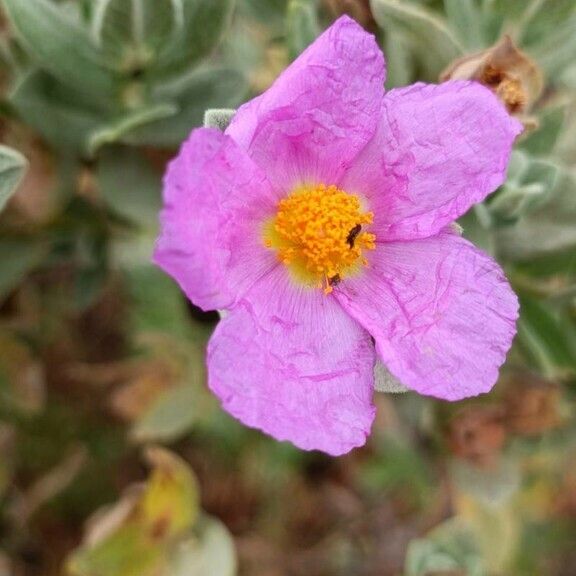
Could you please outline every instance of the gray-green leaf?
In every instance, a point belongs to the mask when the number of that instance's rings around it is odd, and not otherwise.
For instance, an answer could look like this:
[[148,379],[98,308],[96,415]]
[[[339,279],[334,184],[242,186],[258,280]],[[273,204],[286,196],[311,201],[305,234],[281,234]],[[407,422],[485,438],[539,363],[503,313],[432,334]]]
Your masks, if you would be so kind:
[[313,0],[291,0],[288,6],[287,19],[287,41],[290,58],[294,59],[306,48],[314,41],[321,31],[318,20],[316,2]]
[[176,8],[177,20],[173,36],[159,52],[152,71],[156,75],[160,77],[170,76],[192,68],[199,60],[212,52],[220,42],[224,32],[230,23],[236,0],[174,0]]
[[138,129],[173,116],[178,112],[178,108],[173,104],[160,104],[139,110],[122,117],[106,126],[95,131],[91,136],[88,143],[88,149],[90,154],[94,155],[103,145],[117,143],[123,141],[124,137]]
[[83,151],[86,147],[88,134],[102,122],[100,113],[87,107],[82,107],[77,94],[45,72],[38,71],[27,76],[19,83],[10,97],[11,103],[17,111],[24,122],[34,128],[56,148]]
[[152,62],[158,52],[169,40],[177,21],[176,9],[178,3],[171,0],[96,0],[93,15],[91,30],[93,40],[101,49],[108,64],[121,72],[133,71],[144,68]]
[[452,30],[456,32],[462,44],[471,50],[481,49],[484,45],[482,26],[482,16],[476,0],[444,0],[445,8],[448,20]]
[[40,240],[16,239],[2,239],[0,242],[0,302],[13,290],[14,290],[27,274],[40,263],[47,250],[46,243]]
[[160,206],[160,175],[150,167],[150,163],[145,161],[140,152],[126,147],[110,147],[103,150],[98,163],[97,174],[101,194],[109,206],[116,212],[138,224],[142,229],[151,233],[156,230],[158,213]]
[[116,85],[114,76],[104,65],[100,54],[92,42],[87,32],[61,8],[49,0],[3,0],[10,21],[18,37],[39,65],[66,84],[95,97],[113,99],[116,94]]
[[246,96],[248,89],[246,80],[242,74],[235,70],[228,67],[212,67],[200,69],[171,83],[158,88],[155,96],[159,99],[169,99],[178,98],[179,112],[172,117],[142,126],[126,135],[125,141],[134,144],[144,144],[168,147],[178,146],[188,135],[193,128],[203,124],[205,110],[212,108],[235,108]]
[[228,127],[236,112],[236,109],[209,109],[205,111],[204,118],[204,127],[209,128],[214,128],[223,131]]
[[25,173],[28,163],[26,159],[18,152],[0,144],[0,212],[4,207],[9,199],[16,190]]
[[525,295],[520,297],[521,311],[518,327],[518,336],[520,345],[544,375],[552,378],[560,376],[568,369],[571,373],[576,373],[576,347],[571,334],[566,331],[566,326],[561,315],[536,299]]
[[158,441],[165,442],[175,440],[187,432],[193,425],[197,417],[195,402],[199,392],[192,386],[184,384],[165,392],[157,402],[140,417],[131,432],[132,437],[137,441],[141,442]]
[[552,153],[557,142],[562,132],[566,115],[567,103],[562,104],[564,105],[554,106],[544,109],[538,116],[539,125],[537,129],[526,137],[521,143],[521,148],[535,155],[543,155]]
[[408,2],[400,2],[396,0],[369,0],[375,20],[385,33],[392,31],[403,34],[410,42],[413,49],[423,61],[427,72],[431,78],[435,78],[444,67],[464,53],[463,48],[443,20],[430,10]]

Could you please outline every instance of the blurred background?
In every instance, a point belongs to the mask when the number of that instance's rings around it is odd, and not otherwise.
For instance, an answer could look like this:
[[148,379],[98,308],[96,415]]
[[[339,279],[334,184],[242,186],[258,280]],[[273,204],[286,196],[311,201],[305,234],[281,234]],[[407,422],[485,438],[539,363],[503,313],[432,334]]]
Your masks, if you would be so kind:
[[[576,1],[562,0],[0,0],[0,516],[0,572],[1,576],[576,576],[576,169]],[[205,387],[204,346],[219,317],[190,306],[172,281],[151,265],[163,169],[189,131],[202,124],[205,109],[233,108],[262,91],[324,28],[345,12],[377,36],[388,60],[387,88],[418,81],[470,78],[486,84],[527,127],[515,148],[506,184],[461,220],[465,235],[500,261],[522,302],[519,334],[493,393],[455,405],[415,395],[376,393],[377,419],[369,444],[340,459],[303,452],[243,427],[225,414]]]

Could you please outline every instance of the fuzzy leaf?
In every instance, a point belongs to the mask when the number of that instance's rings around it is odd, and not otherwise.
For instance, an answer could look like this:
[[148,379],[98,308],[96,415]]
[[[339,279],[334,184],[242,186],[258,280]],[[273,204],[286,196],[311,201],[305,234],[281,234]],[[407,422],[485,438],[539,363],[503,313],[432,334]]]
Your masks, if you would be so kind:
[[28,164],[26,158],[16,151],[0,144],[0,212],[4,207],[9,199],[16,190],[26,171]]
[[374,370],[374,383],[376,391],[386,393],[404,393],[409,391],[397,378],[393,376],[380,360],[377,360]]
[[88,150],[91,155],[95,155],[98,150],[104,145],[122,142],[127,135],[138,129],[168,118],[175,116],[179,109],[175,105],[166,103],[167,104],[159,104],[133,112],[119,119],[105,127],[99,129],[92,134],[88,142]]
[[556,377],[562,375],[566,370],[576,374],[576,346],[570,334],[566,332],[566,326],[556,312],[535,299],[526,295],[520,295],[521,313],[518,324],[518,338],[523,349],[541,371],[549,377]]
[[315,2],[312,0],[291,0],[288,6],[287,21],[287,41],[289,53],[292,60],[296,58],[300,53],[314,41],[321,31],[317,15]]
[[249,18],[254,19],[276,28],[280,28],[284,26],[288,0],[243,0],[239,5],[239,11],[246,14]]
[[234,576],[237,572],[236,554],[232,538],[224,525],[216,518],[204,517],[201,528],[200,539],[190,539],[181,543],[170,565],[169,574],[173,576],[205,576],[213,574],[220,576]]
[[91,30],[95,43],[100,46],[106,60],[111,67],[123,72],[136,71],[144,68],[153,61],[158,51],[168,42],[176,24],[176,12],[178,3],[171,0],[96,0],[93,15]]
[[561,252],[573,250],[576,245],[576,180],[574,176],[561,170],[558,174],[556,184],[542,204],[523,217],[513,226],[498,229],[496,239],[500,254],[507,259],[515,261],[524,261],[536,258],[545,254],[550,255],[554,252]]
[[205,110],[212,108],[233,108],[243,100],[248,90],[245,78],[236,70],[226,67],[211,67],[198,70],[187,76],[158,88],[155,96],[160,99],[178,98],[179,112],[172,117],[139,127],[125,136],[124,141],[133,144],[145,144],[163,147],[176,147],[185,139],[193,128],[203,124]]
[[92,42],[87,32],[74,20],[67,15],[64,9],[47,0],[4,0],[8,17],[18,37],[40,67],[50,72],[64,83],[80,91],[102,98],[113,99],[116,95],[116,84],[114,75],[105,67],[100,54]]
[[[554,188],[561,168],[550,162],[524,157],[524,165],[519,169],[516,163],[511,168],[511,177],[494,198],[488,204],[490,212],[496,219],[504,223],[513,222],[525,214],[539,206],[543,203]],[[521,153],[516,153],[513,157],[517,158]],[[515,169],[519,171],[514,173]]]
[[160,193],[161,183],[160,174],[152,169],[150,163],[146,161],[140,152],[126,147],[111,147],[102,151],[98,165],[97,172],[101,195],[113,210],[137,224],[144,230],[151,232],[156,230],[158,212],[160,208]]
[[235,0],[177,0],[177,21],[172,37],[159,52],[152,70],[153,74],[160,77],[170,76],[188,70],[202,58],[210,54],[220,42],[225,31],[230,23],[235,4]]
[[551,36],[551,40],[536,49],[532,50],[535,58],[549,76],[559,75],[564,69],[573,63],[576,56],[576,34],[573,33],[576,26],[576,14],[574,14],[568,22],[558,28]]
[[547,190],[542,186],[537,183],[520,187],[510,186],[505,186],[495,199],[490,204],[490,212],[502,223],[513,223],[518,219],[533,206],[538,204],[545,197]]
[[128,272],[128,278],[130,293],[133,303],[131,324],[135,333],[160,333],[173,335],[178,339],[186,342],[190,337],[192,332],[190,323],[187,318],[186,303],[177,285],[157,268],[149,265],[136,267]]
[[198,392],[194,387],[187,385],[181,385],[165,393],[161,397],[138,421],[132,431],[131,435],[138,442],[158,441],[167,442],[176,439],[188,431],[194,423],[197,417],[195,402]]
[[47,250],[46,244],[41,238],[35,239],[0,239],[0,303],[21,282],[26,275],[39,264],[45,255]]
[[205,111],[204,118],[204,127],[211,128],[215,128],[224,132],[232,120],[236,110],[232,109],[209,109]]
[[430,10],[413,4],[396,0],[369,0],[375,20],[385,33],[392,31],[404,34],[411,44],[413,50],[423,59],[427,73],[431,78],[435,78],[444,67],[463,54],[464,50],[447,25],[440,17]]
[[65,149],[85,152],[89,133],[98,127],[102,121],[100,112],[84,106],[75,98],[76,94],[45,72],[39,71],[26,76],[16,88],[10,97],[11,103],[17,111],[24,122],[36,130],[54,146],[58,149]]
[[544,155],[552,153],[557,142],[562,132],[566,115],[566,106],[556,106],[545,110],[538,115],[539,126],[536,130],[523,140],[521,144],[522,149],[534,155]]
[[384,51],[386,55],[386,61],[387,71],[386,84],[387,88],[391,88],[405,86],[413,80],[414,76],[414,60],[413,55],[410,50],[410,44],[403,34],[391,30],[386,33],[384,40]]
[[470,51],[479,49],[485,46],[482,31],[482,17],[476,0],[444,0],[444,4],[448,20],[452,30],[456,31],[460,40]]

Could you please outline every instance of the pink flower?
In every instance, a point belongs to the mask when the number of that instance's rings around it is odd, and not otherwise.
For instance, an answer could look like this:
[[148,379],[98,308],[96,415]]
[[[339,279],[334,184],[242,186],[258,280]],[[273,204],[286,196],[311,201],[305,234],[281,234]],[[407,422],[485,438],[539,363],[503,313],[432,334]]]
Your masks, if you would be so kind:
[[248,425],[303,448],[340,455],[364,443],[373,421],[374,366],[377,356],[404,385],[417,392],[453,401],[491,390],[515,333],[518,304],[498,264],[453,231],[450,224],[503,182],[513,140],[522,129],[490,91],[475,82],[452,81],[439,85],[418,84],[383,94],[385,71],[383,56],[372,36],[344,16],[322,35],[278,79],[269,90],[240,108],[225,133],[203,128],[194,130],[169,168],[165,179],[162,230],[156,246],[155,262],[176,279],[189,298],[203,309],[227,309],[210,342],[207,357],[210,387],[228,412]]

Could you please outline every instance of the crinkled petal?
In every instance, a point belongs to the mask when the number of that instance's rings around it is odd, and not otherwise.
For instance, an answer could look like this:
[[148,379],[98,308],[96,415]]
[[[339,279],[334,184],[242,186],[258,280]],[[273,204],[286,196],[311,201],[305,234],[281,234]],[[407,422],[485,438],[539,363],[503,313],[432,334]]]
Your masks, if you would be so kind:
[[434,235],[496,189],[504,180],[513,142],[522,129],[521,124],[508,115],[503,105],[488,89],[474,82],[452,81],[437,85],[416,84],[406,88],[392,90],[385,95],[381,119],[375,137],[359,156],[339,184],[345,190],[365,194],[375,215],[374,228],[378,241],[422,238]]
[[347,279],[334,291],[342,306],[375,337],[377,352],[391,373],[409,388],[420,393],[450,400],[457,400],[489,391],[497,379],[498,371],[513,340],[518,312],[518,302],[498,264],[464,239],[446,231],[435,237],[407,242],[400,241],[379,245],[365,273],[355,278]]
[[294,286],[288,278],[285,269],[279,269],[254,285],[246,299],[242,299],[219,324],[209,344],[208,361],[209,387],[220,398],[225,409],[245,424],[259,429],[280,440],[287,440],[305,450],[317,449],[333,455],[344,454],[353,448],[364,444],[374,418],[373,398],[375,351],[370,335],[344,312],[336,301],[319,291]]
[[181,149],[177,157],[170,165],[164,180],[164,207],[161,213],[161,232],[156,245],[154,261],[177,281],[190,299],[204,309],[227,308],[261,276],[278,264],[273,253],[264,247],[262,236],[262,222],[274,214],[276,202],[270,184],[263,173],[240,147],[229,137],[216,130],[200,128],[194,131]]
[[318,183],[333,184],[370,140],[375,130],[374,118],[379,114],[384,92],[385,69],[383,56],[373,36],[348,17],[341,17],[287,68],[265,93],[240,108],[226,132],[248,151],[257,164],[262,167],[279,192],[285,192],[302,183]]

